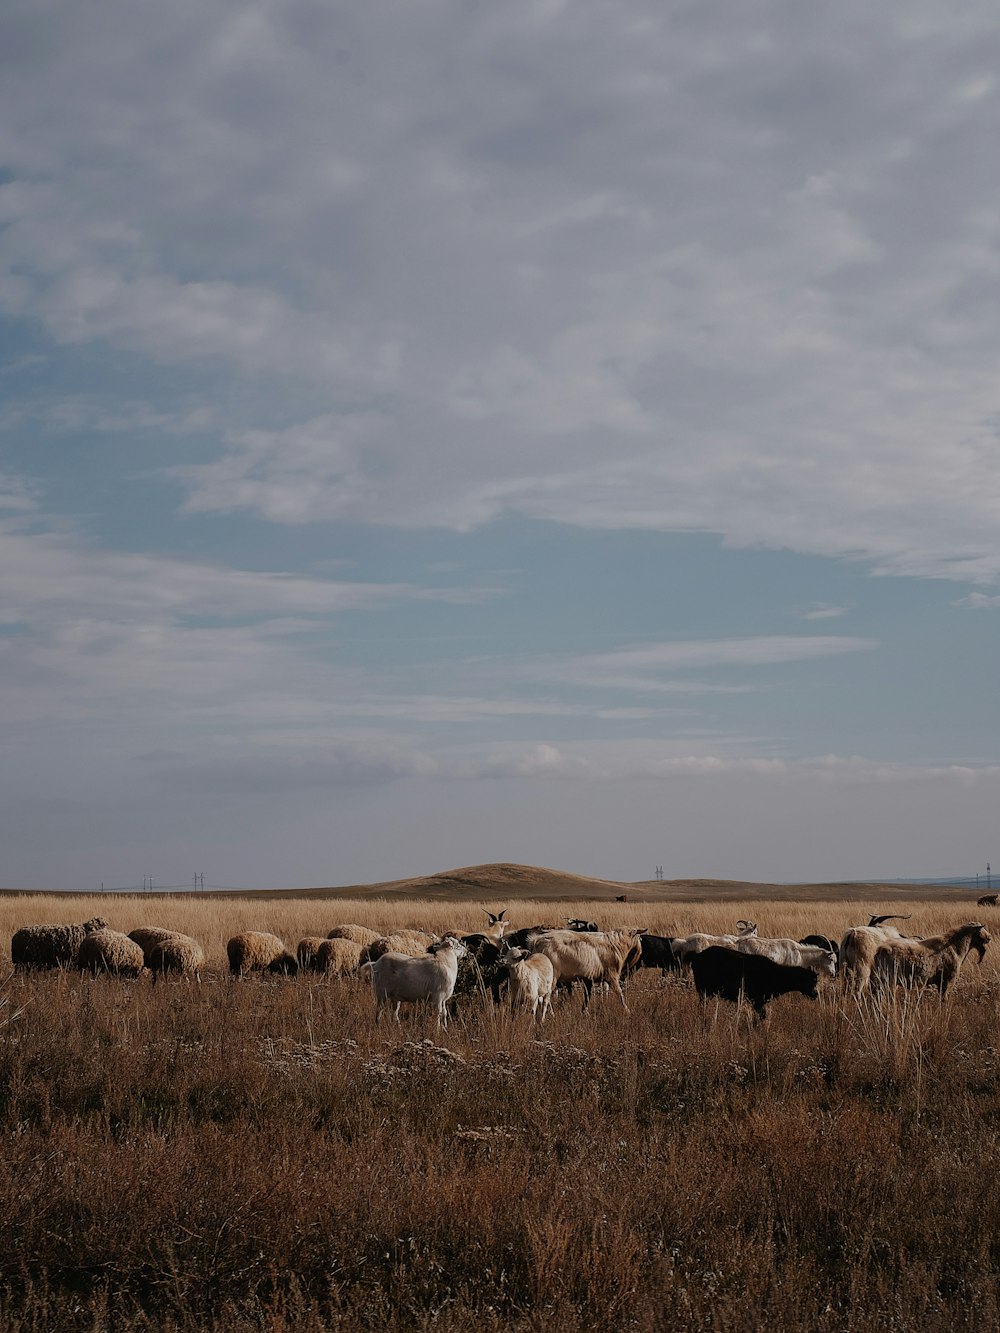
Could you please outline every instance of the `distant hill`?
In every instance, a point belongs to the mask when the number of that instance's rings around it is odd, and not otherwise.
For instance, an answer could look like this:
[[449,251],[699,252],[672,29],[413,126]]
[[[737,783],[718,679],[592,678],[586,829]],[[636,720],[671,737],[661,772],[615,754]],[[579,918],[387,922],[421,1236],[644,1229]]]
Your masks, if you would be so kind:
[[[788,884],[703,878],[665,880],[621,881],[579,875],[554,869],[511,863],[490,863],[390,881],[356,885],[264,889],[215,889],[201,896],[273,899],[422,899],[443,901],[487,903],[497,906],[521,899],[584,902],[610,902],[623,895],[635,903],[744,901],[750,899],[799,902],[845,901],[937,902],[953,900],[974,903],[977,893],[970,881],[859,881]],[[174,896],[169,886],[157,886],[157,896]],[[5,889],[0,895],[42,891]],[[176,889],[186,897],[195,896],[190,888]]]
[[240,896],[319,898],[407,898],[462,902],[471,901],[502,905],[500,900],[534,899],[560,901],[612,901],[624,894],[630,902],[709,902],[755,898],[792,901],[833,901],[910,900],[914,901],[969,900],[969,888],[936,883],[845,882],[785,884],[703,878],[669,880],[621,881],[584,876],[547,868],[511,863],[489,863],[392,881],[360,885],[248,892]]

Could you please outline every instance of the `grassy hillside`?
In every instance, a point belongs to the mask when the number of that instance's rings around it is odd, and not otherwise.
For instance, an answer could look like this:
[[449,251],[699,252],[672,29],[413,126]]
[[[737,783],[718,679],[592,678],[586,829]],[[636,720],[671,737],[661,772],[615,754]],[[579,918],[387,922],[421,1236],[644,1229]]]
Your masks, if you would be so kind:
[[910,902],[975,901],[967,887],[885,884],[874,882],[845,882],[782,884],[703,878],[633,881],[610,880],[515,863],[491,863],[385,882],[337,887],[259,891],[239,896],[258,897],[287,896],[299,898],[413,899],[466,902],[530,899],[534,900],[611,902],[625,893],[629,902],[650,903],[737,901],[759,898],[771,901],[866,902],[873,899]]

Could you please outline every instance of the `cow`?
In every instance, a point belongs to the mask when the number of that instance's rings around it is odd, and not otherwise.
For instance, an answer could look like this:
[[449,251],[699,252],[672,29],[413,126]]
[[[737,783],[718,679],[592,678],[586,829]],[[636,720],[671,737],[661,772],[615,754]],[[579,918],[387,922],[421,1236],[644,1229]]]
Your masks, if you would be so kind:
[[766,1017],[766,1006],[769,1001],[785,994],[797,992],[815,1000],[818,993],[818,976],[814,969],[781,965],[765,957],[742,953],[726,947],[712,946],[692,956],[691,963],[695,984],[701,998],[719,997],[735,1003],[744,998],[761,1018]]

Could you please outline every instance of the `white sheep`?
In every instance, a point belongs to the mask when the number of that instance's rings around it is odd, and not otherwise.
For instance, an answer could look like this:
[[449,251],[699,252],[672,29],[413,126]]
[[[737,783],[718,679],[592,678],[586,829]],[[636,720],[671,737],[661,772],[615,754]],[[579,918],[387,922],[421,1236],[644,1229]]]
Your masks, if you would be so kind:
[[376,1018],[380,1017],[383,1009],[393,1006],[397,1023],[401,1003],[429,1003],[436,1013],[438,1027],[447,1025],[447,1002],[453,993],[457,977],[459,960],[468,950],[459,940],[449,937],[431,947],[429,951],[416,957],[391,951],[363,964],[360,970],[370,974],[376,1001]]

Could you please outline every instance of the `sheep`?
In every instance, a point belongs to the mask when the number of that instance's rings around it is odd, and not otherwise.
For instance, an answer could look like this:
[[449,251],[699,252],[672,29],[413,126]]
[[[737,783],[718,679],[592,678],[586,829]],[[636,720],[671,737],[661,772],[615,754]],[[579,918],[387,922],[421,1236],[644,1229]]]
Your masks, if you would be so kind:
[[971,922],[936,937],[917,939],[900,936],[893,928],[856,927],[848,931],[841,946],[846,986],[858,995],[871,984],[934,985],[944,994],[954,982],[970,950],[976,951],[981,964],[992,935],[981,923]]
[[541,1022],[552,1011],[552,995],[555,989],[555,975],[551,960],[544,953],[530,954],[524,948],[505,949],[498,961],[509,972],[511,1006],[530,1008],[535,1021]]
[[429,946],[435,942],[435,937],[423,932],[411,930],[403,930],[387,936],[378,937],[364,948],[361,960],[362,964],[376,960],[387,952],[398,952],[413,956],[418,956],[426,952]]
[[245,973],[256,970],[266,970],[270,972],[294,976],[298,971],[298,963],[295,957],[278,937],[265,932],[245,931],[231,938],[227,944],[227,953],[231,974],[241,978]]
[[316,971],[324,973],[329,976],[343,976],[355,974],[359,966],[363,949],[361,944],[345,938],[335,938],[322,941],[316,953],[314,967]]
[[144,953],[140,945],[121,932],[106,928],[88,933],[81,942],[78,955],[78,963],[81,971],[89,970],[95,976],[101,972],[128,977],[138,977],[145,965]]
[[154,947],[165,940],[177,937],[181,934],[168,928],[156,927],[140,927],[128,932],[128,937],[142,948],[146,962],[146,966],[149,966],[149,954]]
[[17,968],[30,969],[45,969],[77,965],[80,947],[86,935],[108,928],[108,924],[104,919],[96,917],[80,925],[35,925],[22,927],[14,935],[11,942],[11,953],[13,965]]
[[346,923],[337,926],[330,930],[327,937],[331,939],[340,938],[353,941],[363,946],[369,945],[382,936],[379,932],[367,927],[350,923]]
[[305,937],[298,942],[296,953],[297,959],[300,970],[317,970],[317,956],[319,949],[326,941],[326,937]]
[[449,937],[431,946],[431,950],[418,957],[392,951],[385,953],[376,959],[362,964],[361,971],[369,972],[376,1000],[376,1020],[380,1017],[383,1010],[393,1005],[397,1023],[401,1003],[428,1002],[436,1013],[438,1026],[448,1026],[447,1002],[453,992],[457,976],[459,961],[466,951],[460,940]]
[[193,975],[199,985],[201,981],[201,970],[205,964],[205,954],[201,945],[190,936],[177,933],[152,945],[145,953],[146,966],[150,969],[155,984],[158,976],[162,976],[169,972],[178,974],[188,979]]
[[629,1012],[621,986],[621,973],[631,959],[641,957],[641,932],[637,930],[618,930],[606,933],[596,932],[581,933],[571,930],[557,930],[540,935],[530,940],[529,946],[532,952],[544,954],[552,963],[557,983],[580,980],[584,988],[584,1010],[588,1009],[593,983],[605,981],[618,996],[625,1011]]

